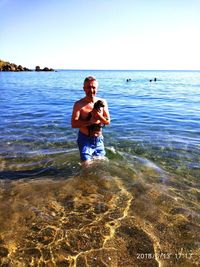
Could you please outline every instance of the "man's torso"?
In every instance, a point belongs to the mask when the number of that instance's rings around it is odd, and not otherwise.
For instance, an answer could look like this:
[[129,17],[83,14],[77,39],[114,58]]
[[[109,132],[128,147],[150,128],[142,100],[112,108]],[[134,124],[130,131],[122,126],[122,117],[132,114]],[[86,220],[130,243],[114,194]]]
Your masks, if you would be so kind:
[[[95,98],[95,99],[94,103],[87,103],[84,100],[84,99],[79,100],[80,110],[80,119],[84,121],[87,121],[91,118],[90,113],[93,109],[94,108],[94,104],[97,100],[103,100],[99,98]],[[83,134],[90,136],[100,136],[102,134],[102,130],[101,127],[92,127],[94,128],[90,130],[90,127],[81,127],[80,130]],[[103,110],[101,110],[102,115],[103,114]]]

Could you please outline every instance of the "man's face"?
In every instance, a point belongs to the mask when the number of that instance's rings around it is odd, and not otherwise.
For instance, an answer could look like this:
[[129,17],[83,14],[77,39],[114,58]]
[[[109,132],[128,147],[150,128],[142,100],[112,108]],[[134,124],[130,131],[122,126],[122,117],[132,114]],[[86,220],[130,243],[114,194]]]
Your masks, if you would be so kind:
[[96,96],[98,86],[98,82],[96,81],[87,81],[86,83],[85,81],[84,88],[83,86],[86,96],[92,99],[93,98]]

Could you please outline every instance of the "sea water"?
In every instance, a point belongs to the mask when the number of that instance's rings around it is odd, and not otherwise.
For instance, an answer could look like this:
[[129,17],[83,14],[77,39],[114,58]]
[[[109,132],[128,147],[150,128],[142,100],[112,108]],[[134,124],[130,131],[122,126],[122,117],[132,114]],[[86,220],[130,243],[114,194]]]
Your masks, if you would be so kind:
[[[199,211],[200,183],[200,71],[129,71],[59,70],[55,72],[0,72],[0,241],[0,264],[7,266],[159,266],[199,266],[200,243],[199,228],[200,218]],[[71,129],[71,114],[74,102],[84,96],[83,81],[87,75],[95,75],[99,82],[98,96],[107,100],[111,117],[111,124],[103,128],[107,159],[96,161],[88,168],[82,168],[79,163],[79,154],[76,142],[78,129]]]

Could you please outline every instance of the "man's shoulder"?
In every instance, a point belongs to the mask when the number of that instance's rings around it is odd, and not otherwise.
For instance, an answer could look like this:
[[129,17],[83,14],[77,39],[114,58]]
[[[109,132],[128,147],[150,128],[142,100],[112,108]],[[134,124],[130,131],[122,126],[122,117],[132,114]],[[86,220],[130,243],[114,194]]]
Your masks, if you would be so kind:
[[82,106],[84,102],[84,98],[83,98],[79,100],[74,103],[75,106]]

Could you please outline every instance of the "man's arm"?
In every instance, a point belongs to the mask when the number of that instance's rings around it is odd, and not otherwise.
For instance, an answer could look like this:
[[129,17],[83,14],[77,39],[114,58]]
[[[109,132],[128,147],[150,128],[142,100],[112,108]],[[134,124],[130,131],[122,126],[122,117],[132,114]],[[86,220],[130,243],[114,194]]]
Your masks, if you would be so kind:
[[102,114],[99,112],[95,110],[94,111],[98,117],[98,118],[100,121],[102,123],[106,125],[109,125],[110,123],[110,116],[107,103],[106,100],[103,100],[104,106],[103,110],[103,114]]
[[110,116],[107,102],[108,101],[104,100],[104,106],[105,104],[103,111],[103,115],[106,119],[106,123],[105,121],[104,124],[109,125],[110,123]]

